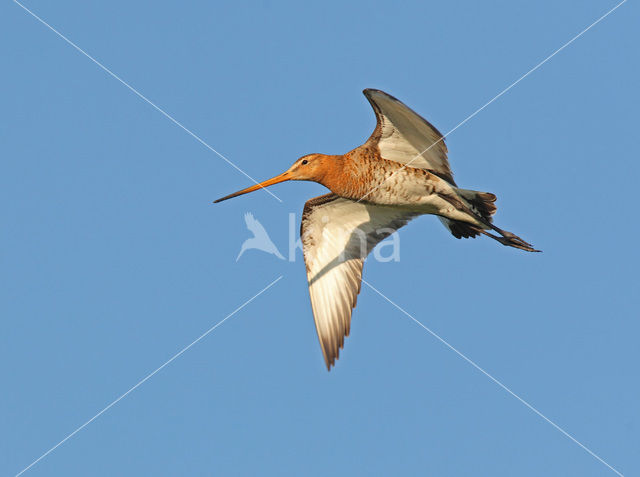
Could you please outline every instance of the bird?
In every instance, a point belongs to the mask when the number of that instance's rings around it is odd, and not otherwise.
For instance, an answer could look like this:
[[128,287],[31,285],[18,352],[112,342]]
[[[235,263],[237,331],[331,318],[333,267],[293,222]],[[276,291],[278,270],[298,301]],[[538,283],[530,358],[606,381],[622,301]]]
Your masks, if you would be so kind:
[[417,217],[426,214],[436,215],[455,238],[473,238],[484,235],[506,246],[530,252],[540,252],[518,236],[493,225],[496,196],[492,193],[459,188],[454,180],[448,159],[448,150],[442,134],[430,123],[398,99],[380,90],[367,88],[363,93],[373,109],[376,119],[375,130],[364,144],[342,155],[308,154],[300,157],[282,174],[218,199],[216,203],[279,183],[292,180],[313,181],[329,189],[330,193],[308,200],[303,207],[300,232],[311,304],[316,329],[327,371],[334,366],[350,330],[352,313],[361,287],[364,260],[375,245]]
[[246,250],[251,249],[257,249],[274,255],[280,259],[284,260],[284,258],[270,238],[263,226],[249,211],[244,216],[246,225],[248,230],[253,233],[253,237],[246,240],[242,244],[241,249],[236,259],[236,263]]

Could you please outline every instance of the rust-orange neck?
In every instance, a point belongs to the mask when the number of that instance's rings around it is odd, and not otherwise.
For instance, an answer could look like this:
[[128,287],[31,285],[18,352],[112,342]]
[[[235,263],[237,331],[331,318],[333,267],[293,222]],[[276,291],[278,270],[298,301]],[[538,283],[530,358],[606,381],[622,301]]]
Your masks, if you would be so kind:
[[334,192],[338,193],[338,190],[342,188],[346,179],[345,170],[345,158],[341,155],[322,155],[318,154],[319,163],[313,180],[325,186]]

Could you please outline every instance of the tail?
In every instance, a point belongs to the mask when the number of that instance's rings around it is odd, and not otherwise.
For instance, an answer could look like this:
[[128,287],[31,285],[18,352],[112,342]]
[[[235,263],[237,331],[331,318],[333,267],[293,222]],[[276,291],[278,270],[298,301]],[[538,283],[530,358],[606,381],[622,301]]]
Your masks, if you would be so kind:
[[440,219],[443,223],[450,231],[455,238],[474,238],[482,234],[487,236],[499,242],[504,245],[531,252],[539,252],[528,243],[513,233],[502,230],[492,224],[493,220],[493,216],[497,210],[495,203],[497,198],[494,194],[487,192],[482,192],[464,189],[456,189],[459,196],[463,198],[466,203],[462,206],[467,209],[480,221],[485,224],[487,229],[492,229],[498,232],[500,236],[492,234],[480,227],[469,223],[440,217]]
[[[482,217],[487,222],[492,222],[492,217],[497,210],[495,203],[497,197],[493,194],[488,192],[484,192],[462,189],[456,189],[457,193],[466,201],[469,207],[474,213],[474,215]],[[482,234],[482,229],[469,223],[448,219],[440,216],[440,219],[443,223],[450,231],[454,237],[458,239],[463,238],[474,238]]]

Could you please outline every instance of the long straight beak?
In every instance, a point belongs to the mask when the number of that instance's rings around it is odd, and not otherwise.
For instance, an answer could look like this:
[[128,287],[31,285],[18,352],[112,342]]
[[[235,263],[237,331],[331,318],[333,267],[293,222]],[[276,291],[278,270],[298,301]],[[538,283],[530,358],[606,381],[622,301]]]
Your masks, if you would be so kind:
[[291,180],[292,176],[290,172],[286,170],[286,172],[267,180],[250,187],[241,190],[221,198],[214,201],[214,203],[218,203],[241,195],[249,193],[268,186],[289,180]]

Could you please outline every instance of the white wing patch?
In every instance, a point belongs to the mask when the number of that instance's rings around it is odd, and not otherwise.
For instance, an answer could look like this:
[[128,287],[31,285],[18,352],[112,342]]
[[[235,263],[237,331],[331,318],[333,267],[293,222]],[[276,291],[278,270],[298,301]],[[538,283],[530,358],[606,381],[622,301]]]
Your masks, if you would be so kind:
[[418,214],[396,209],[391,207],[360,203],[331,194],[309,200],[305,205],[301,227],[301,234],[312,308],[317,332],[328,370],[334,364],[344,343],[344,339],[349,333],[352,310],[355,306],[360,287],[364,260],[376,244],[404,225]]
[[435,127],[399,100],[381,91],[372,89],[365,89],[364,93],[375,112],[377,121],[377,126],[367,143],[378,148],[382,158],[406,164],[416,168],[429,169],[455,186],[453,176],[447,158],[447,148],[442,135]]

